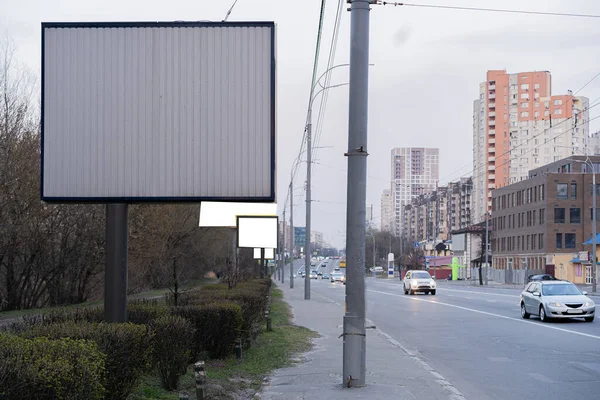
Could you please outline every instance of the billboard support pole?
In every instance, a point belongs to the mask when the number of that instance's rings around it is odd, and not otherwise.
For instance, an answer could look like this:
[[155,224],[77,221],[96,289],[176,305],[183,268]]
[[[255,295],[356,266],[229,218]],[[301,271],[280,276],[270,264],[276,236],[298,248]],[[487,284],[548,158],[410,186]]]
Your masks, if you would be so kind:
[[127,285],[128,265],[127,261],[128,253],[128,204],[106,204],[106,223],[105,240],[106,244],[105,265],[104,302],[104,317],[107,322],[127,322]]
[[260,276],[262,280],[263,278],[264,280],[266,271],[265,260],[265,249],[263,248],[261,248],[261,252],[260,269]]

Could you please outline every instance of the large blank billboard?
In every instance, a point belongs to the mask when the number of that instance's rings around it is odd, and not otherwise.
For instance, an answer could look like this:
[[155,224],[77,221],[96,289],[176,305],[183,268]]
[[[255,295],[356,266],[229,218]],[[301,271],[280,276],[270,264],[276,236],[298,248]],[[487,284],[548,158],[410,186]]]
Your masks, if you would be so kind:
[[275,28],[272,22],[142,22],[138,23],[42,23],[42,200],[50,202],[87,202],[203,201],[201,200],[273,202],[275,198]]

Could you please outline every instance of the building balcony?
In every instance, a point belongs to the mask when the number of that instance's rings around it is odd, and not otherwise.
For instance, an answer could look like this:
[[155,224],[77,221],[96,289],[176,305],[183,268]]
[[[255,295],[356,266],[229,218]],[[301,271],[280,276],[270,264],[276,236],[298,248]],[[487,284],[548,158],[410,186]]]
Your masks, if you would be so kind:
[[495,174],[490,174],[488,177],[489,180],[495,180]]
[[496,187],[495,183],[488,183],[488,189],[496,189]]
[[488,139],[488,144],[494,144],[496,143],[495,138],[492,138]]
[[488,153],[494,153],[495,155],[495,147],[489,147],[488,149]]
[[496,115],[496,113],[494,112],[489,112],[488,115],[488,117],[495,117]]
[[493,109],[495,109],[496,104],[495,103],[493,100],[492,102],[490,102],[488,103],[490,110]]
[[490,128],[492,127],[495,128],[495,120],[490,120],[489,119],[488,124]]
[[492,129],[488,131],[488,134],[491,136],[495,136],[496,132],[495,129]]
[[489,100],[494,100],[496,97],[495,93],[493,94],[489,94],[488,97]]
[[495,86],[497,85],[494,84],[489,84],[488,89],[489,90],[495,90]]
[[488,167],[488,171],[495,171],[495,166],[493,165],[489,165]]

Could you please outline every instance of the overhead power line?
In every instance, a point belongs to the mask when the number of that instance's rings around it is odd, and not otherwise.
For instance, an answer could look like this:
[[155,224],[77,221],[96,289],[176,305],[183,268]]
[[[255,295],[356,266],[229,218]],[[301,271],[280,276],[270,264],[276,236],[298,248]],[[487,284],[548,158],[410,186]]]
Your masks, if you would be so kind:
[[237,4],[238,0],[234,0],[233,4],[232,5],[226,14],[226,15],[222,22],[226,22],[232,11],[236,4]]
[[389,2],[376,0],[375,4],[382,5],[404,6],[411,7],[434,8],[440,9],[459,10],[468,11],[491,12],[521,14],[534,15],[557,16],[568,17],[591,18],[600,18],[600,15],[556,12],[535,11],[527,10],[518,10],[502,9],[484,8],[472,7],[454,6],[430,4],[420,4],[400,2]]

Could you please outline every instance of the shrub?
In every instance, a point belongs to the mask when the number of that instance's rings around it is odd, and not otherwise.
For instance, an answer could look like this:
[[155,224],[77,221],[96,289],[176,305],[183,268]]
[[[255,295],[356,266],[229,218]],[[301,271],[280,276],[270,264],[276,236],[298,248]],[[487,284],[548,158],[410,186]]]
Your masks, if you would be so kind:
[[195,328],[194,343],[192,354],[193,361],[201,351],[207,351],[210,357],[215,358],[223,358],[231,354],[233,350],[235,339],[240,337],[242,322],[242,311],[240,306],[236,304],[227,302],[198,305],[181,306],[173,309],[173,313],[189,320]]
[[102,399],[104,394],[104,356],[93,342],[66,338],[55,340],[44,338],[29,339],[3,334],[0,338],[0,398],[7,400],[26,399],[50,400],[59,399],[67,400],[88,399]]
[[128,304],[128,321],[135,324],[143,324],[147,325],[156,320],[169,314],[169,311],[167,306],[156,301],[144,301],[142,302],[136,302]]
[[[197,291],[189,294],[181,300],[180,304],[185,305],[202,305],[226,301],[236,303],[241,307],[243,321],[242,326],[241,337],[247,339],[253,337],[252,333],[254,324],[259,324],[263,319],[267,304],[266,285],[259,284],[260,290],[256,287],[252,291],[249,286],[245,288],[237,288],[229,290]],[[257,285],[254,282],[248,285]]]
[[214,291],[229,290],[228,286],[224,284],[211,284],[205,286],[200,289],[202,291]]
[[159,318],[152,322],[151,327],[153,331],[153,358],[159,376],[164,389],[173,391],[178,388],[180,377],[186,373],[193,343],[195,331],[190,321],[184,318],[177,316],[166,315]]
[[151,336],[146,326],[127,323],[123,324],[107,323],[66,322],[59,324],[34,326],[29,330],[20,334],[27,337],[35,337],[46,336],[53,339],[68,337],[75,339],[87,339],[95,342],[100,350],[106,355],[105,368],[107,374],[106,391],[106,399],[124,400],[132,390],[138,385],[141,375],[148,370],[151,353]]
[[30,315],[23,316],[21,320],[10,325],[8,331],[18,332],[30,329],[31,327],[41,325],[48,325],[66,322],[103,322],[103,308],[99,307],[90,307],[88,308],[60,308],[40,314]]

